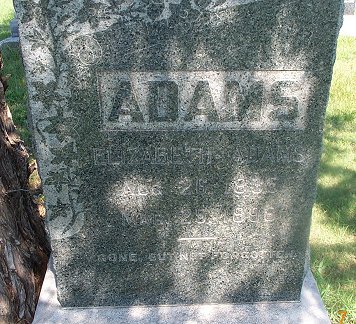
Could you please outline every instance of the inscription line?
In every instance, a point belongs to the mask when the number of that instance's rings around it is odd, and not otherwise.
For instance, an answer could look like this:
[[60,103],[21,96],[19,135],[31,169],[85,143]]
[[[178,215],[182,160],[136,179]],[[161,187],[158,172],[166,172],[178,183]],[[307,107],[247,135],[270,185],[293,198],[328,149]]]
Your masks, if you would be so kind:
[[194,238],[179,238],[178,241],[188,241],[201,240],[199,241],[208,240],[216,240],[219,238],[215,237],[198,237]]

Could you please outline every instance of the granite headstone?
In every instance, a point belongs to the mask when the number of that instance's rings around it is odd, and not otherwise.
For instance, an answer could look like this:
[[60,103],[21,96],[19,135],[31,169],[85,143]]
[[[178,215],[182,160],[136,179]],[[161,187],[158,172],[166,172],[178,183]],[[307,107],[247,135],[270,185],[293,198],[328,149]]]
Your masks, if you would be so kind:
[[197,0],[55,1],[15,0],[16,9],[20,23],[20,33],[27,78],[33,131],[48,211],[47,224],[51,239],[58,297],[63,307],[235,303],[267,301],[298,301],[304,277],[312,206],[315,197],[317,169],[321,150],[323,120],[331,78],[343,1],[277,0]]
[[345,0],[344,5],[344,15],[353,15],[355,14],[356,2],[355,0]]

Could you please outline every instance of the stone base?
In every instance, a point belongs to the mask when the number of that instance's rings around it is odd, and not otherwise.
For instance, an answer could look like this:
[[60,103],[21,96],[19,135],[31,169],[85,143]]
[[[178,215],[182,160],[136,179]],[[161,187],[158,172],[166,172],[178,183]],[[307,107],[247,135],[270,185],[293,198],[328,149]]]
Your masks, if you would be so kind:
[[78,308],[65,309],[58,303],[54,274],[50,263],[43,285],[33,324],[53,324],[68,323],[72,324],[81,323],[91,324],[148,323],[167,323],[206,324],[211,323],[218,324],[239,323],[260,324],[264,323],[268,324],[272,323],[319,324],[330,323],[327,312],[323,305],[316,283],[311,272],[307,273],[303,286],[301,296],[301,302],[285,302],[279,303],[273,302],[265,303],[210,305],[178,306],[146,306],[124,307]]

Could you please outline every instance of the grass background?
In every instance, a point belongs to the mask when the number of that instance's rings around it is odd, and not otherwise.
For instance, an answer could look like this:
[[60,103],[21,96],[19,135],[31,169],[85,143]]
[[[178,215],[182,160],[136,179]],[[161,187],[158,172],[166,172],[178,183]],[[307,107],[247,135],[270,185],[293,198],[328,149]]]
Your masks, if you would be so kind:
[[333,323],[337,323],[341,316],[337,310],[344,310],[348,312],[344,323],[356,323],[356,37],[350,37],[340,36],[338,42],[337,59],[335,64],[329,102],[326,113],[323,144],[324,148],[319,172],[317,201],[314,206],[311,235],[312,269],[323,299]]
[[[356,38],[341,36],[338,41],[337,58],[335,65],[329,103],[325,120],[324,147],[319,173],[317,198],[314,206],[311,235],[311,266],[324,302],[333,323],[339,323],[341,318],[340,310],[346,310],[347,314],[344,323],[356,323],[356,131]],[[9,89],[7,93],[7,101],[11,109],[14,121],[26,145],[31,146],[30,134],[27,127],[27,109],[26,88],[23,69],[19,51],[15,48],[4,48],[3,52],[5,63],[5,74],[12,74]],[[0,40],[10,36],[9,23],[14,13],[11,0],[0,0]]]
[[14,12],[12,0],[0,0],[0,40],[1,40],[7,37],[11,34],[9,27],[9,23],[12,18],[13,20],[14,14]]

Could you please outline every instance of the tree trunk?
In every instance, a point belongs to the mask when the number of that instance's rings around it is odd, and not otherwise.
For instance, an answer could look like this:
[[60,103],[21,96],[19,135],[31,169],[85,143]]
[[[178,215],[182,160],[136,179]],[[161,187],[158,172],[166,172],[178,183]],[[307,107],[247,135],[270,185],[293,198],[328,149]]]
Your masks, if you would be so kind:
[[6,77],[1,75],[3,61],[0,51],[0,323],[31,323],[33,318],[39,294],[46,268],[50,249],[45,230],[43,220],[40,216],[38,206],[34,201],[29,188],[29,175],[33,168],[29,167],[29,156],[22,142],[15,132],[15,128],[10,111],[5,100],[5,93],[7,86]]

